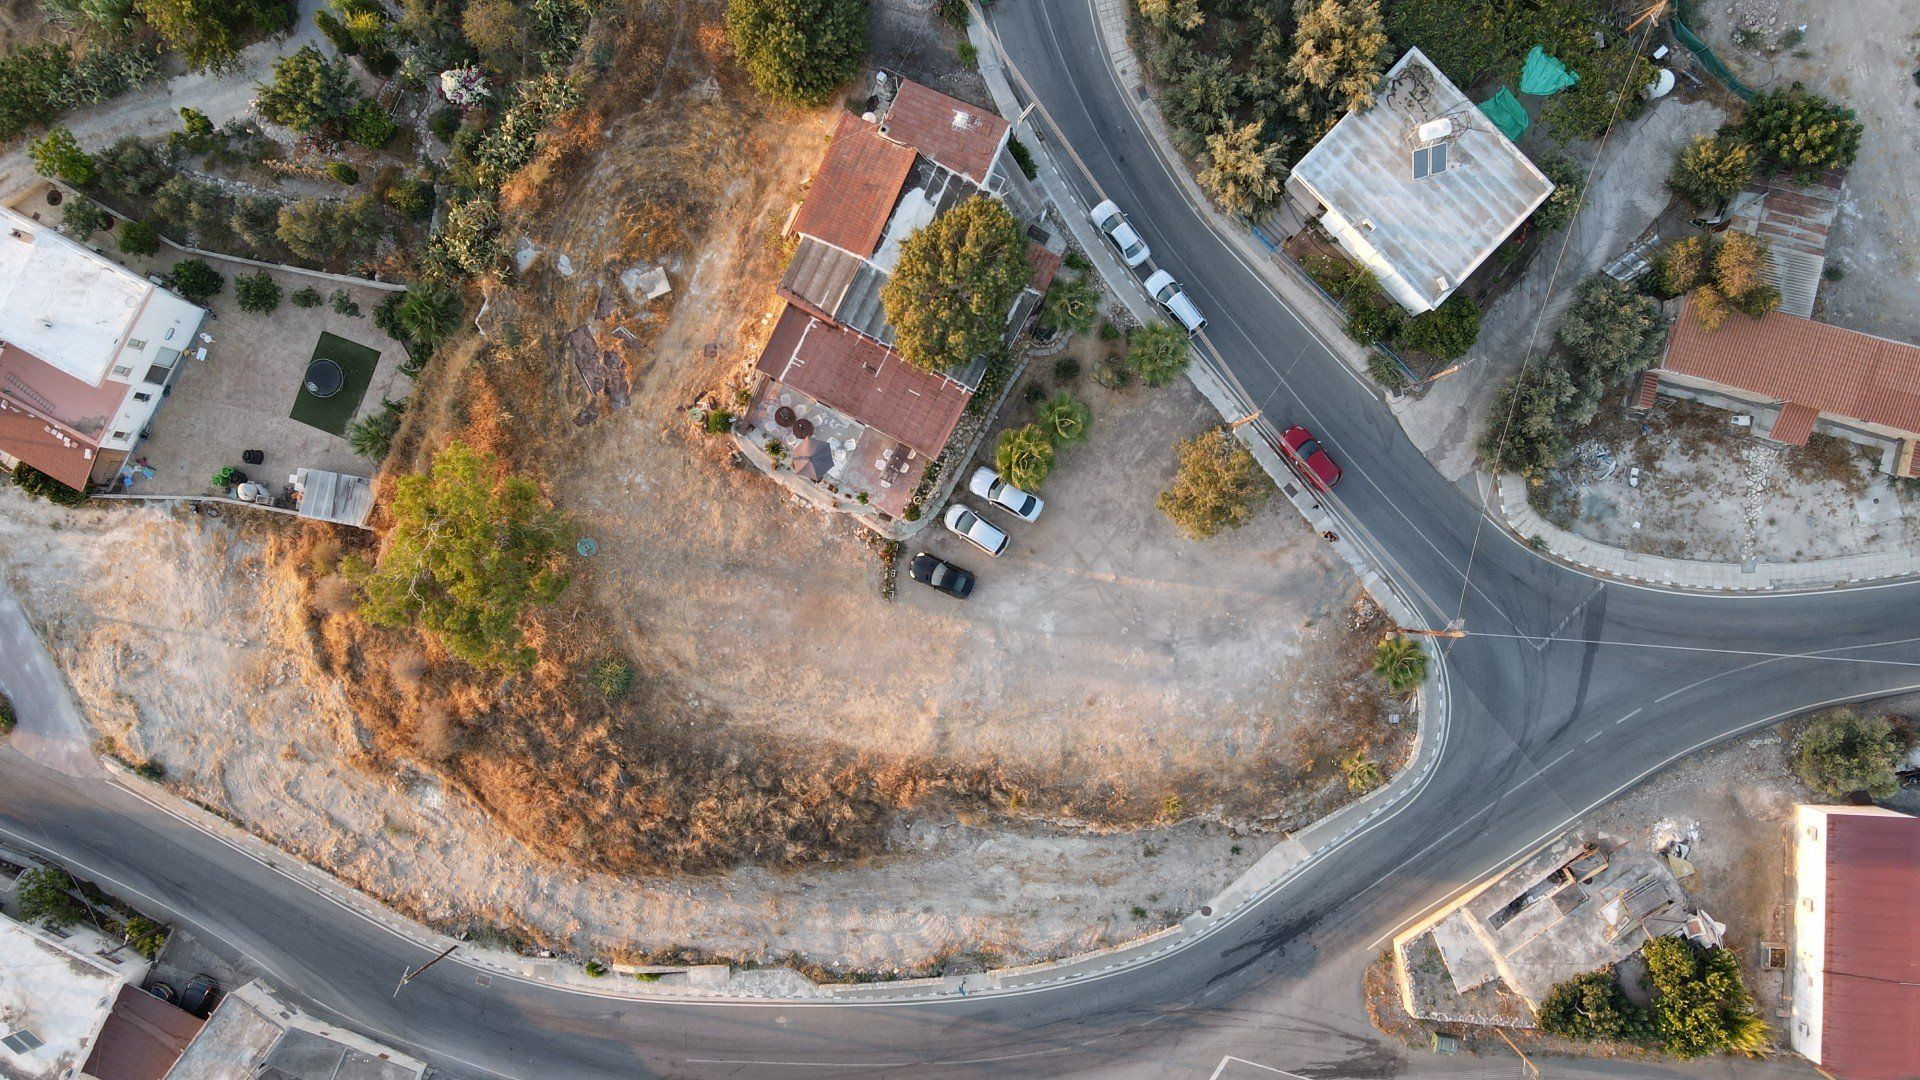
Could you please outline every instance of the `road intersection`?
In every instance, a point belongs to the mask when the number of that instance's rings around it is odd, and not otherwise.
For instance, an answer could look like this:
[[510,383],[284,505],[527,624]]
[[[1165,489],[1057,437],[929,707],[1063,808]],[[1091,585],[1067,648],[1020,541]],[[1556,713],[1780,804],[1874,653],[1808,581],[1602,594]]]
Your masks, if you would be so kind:
[[[1406,1055],[1371,1032],[1357,1008],[1357,973],[1393,929],[1679,756],[1812,707],[1920,688],[1920,583],[1810,593],[1721,596],[1684,595],[1595,578],[1545,560],[1483,518],[1475,492],[1442,480],[1379,402],[1192,207],[1128,107],[1097,38],[1089,0],[998,0],[990,17],[1009,54],[1106,195],[1116,199],[1210,319],[1209,338],[1253,405],[1279,423],[1307,423],[1347,468],[1338,511],[1381,554],[1400,591],[1430,626],[1461,618],[1471,632],[1445,654],[1451,701],[1446,743],[1425,780],[1378,820],[1299,869],[1244,917],[1157,961],[1043,988],[908,1004],[642,1003],[509,978],[486,978],[450,960],[394,996],[393,979],[433,953],[313,890],[246,848],[217,839],[125,790],[0,753],[0,831],[53,852],[245,955],[299,1000],[463,1076],[530,1077],[945,1075],[1142,1077],[1232,1075],[1383,1076],[1406,1067]],[[1696,1075],[1658,1065],[1568,1064],[1567,1075]],[[1421,1073],[1494,1075],[1488,1062],[1422,1060]],[[0,682],[32,678],[11,657],[0,657]],[[1791,1065],[1742,1066],[1785,1076]]]

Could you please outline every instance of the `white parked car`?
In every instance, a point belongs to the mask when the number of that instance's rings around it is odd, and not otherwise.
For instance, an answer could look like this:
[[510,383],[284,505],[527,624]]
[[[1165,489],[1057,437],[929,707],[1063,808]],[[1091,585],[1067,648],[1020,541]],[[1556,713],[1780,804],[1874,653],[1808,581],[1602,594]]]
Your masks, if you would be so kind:
[[1008,536],[969,508],[960,504],[955,504],[948,509],[944,519],[946,528],[978,547],[991,556],[997,557],[1004,552],[1009,542]]
[[1168,271],[1158,270],[1144,282],[1146,290],[1191,334],[1199,332],[1206,324],[1198,309]]
[[969,481],[969,490],[974,494],[1006,510],[1028,522],[1036,521],[1044,506],[1043,500],[1014,486],[1002,477],[990,466],[981,466],[972,475]]
[[1148,247],[1112,200],[1106,200],[1095,207],[1090,214],[1091,220],[1114,247],[1128,267],[1137,267],[1146,261],[1150,254]]

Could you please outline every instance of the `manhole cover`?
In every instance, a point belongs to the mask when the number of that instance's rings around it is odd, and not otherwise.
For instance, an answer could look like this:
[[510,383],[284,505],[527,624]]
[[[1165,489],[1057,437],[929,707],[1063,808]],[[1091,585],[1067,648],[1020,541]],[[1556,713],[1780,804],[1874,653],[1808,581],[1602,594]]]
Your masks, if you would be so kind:
[[712,358],[716,356],[718,351],[718,344],[710,343],[703,347],[704,355],[708,358]]
[[1199,914],[1203,917],[1210,917],[1212,913],[1212,910],[1210,906],[1202,906],[1199,910]]
[[590,537],[582,537],[577,541],[576,548],[578,554],[583,557],[592,557],[597,551],[597,541]]

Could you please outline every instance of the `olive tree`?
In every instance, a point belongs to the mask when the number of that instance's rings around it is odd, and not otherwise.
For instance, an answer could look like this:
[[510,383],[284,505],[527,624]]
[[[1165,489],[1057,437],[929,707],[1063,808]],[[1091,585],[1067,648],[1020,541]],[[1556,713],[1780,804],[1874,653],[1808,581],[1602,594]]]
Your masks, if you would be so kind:
[[1183,534],[1198,541],[1246,523],[1255,509],[1269,497],[1274,486],[1248,449],[1225,428],[1218,428],[1175,444],[1176,470],[1173,483],[1159,495],[1157,506]]
[[880,294],[888,321],[896,333],[896,350],[913,365],[933,372],[958,367],[998,347],[1012,304],[1031,275],[1025,234],[1018,220],[998,199],[976,195],[911,234],[903,244],[896,268]]
[[1205,166],[1199,174],[1199,183],[1228,214],[1251,216],[1273,203],[1280,193],[1283,169],[1280,156],[1283,146],[1264,138],[1260,123],[1230,126],[1206,137]]
[[777,100],[808,107],[824,104],[838,88],[854,76],[867,48],[867,5],[865,0],[728,0],[725,25],[737,53],[756,89]]
[[1802,734],[1794,747],[1794,769],[1803,782],[1824,797],[1840,799],[1862,791],[1875,798],[1888,798],[1897,792],[1899,785],[1896,771],[1907,749],[1904,741],[1885,717],[1864,717],[1844,708],[1814,720]]

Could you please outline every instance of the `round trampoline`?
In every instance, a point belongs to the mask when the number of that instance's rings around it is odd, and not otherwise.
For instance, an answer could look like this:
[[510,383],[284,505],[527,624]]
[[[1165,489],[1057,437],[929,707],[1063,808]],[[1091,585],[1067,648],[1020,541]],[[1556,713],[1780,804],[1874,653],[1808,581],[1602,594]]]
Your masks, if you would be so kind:
[[329,398],[340,392],[344,384],[344,374],[339,364],[330,359],[318,358],[311,363],[305,374],[305,388],[310,395],[319,398]]

